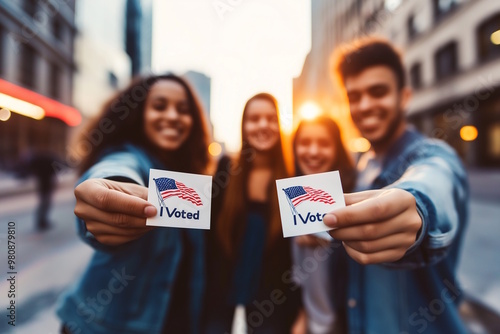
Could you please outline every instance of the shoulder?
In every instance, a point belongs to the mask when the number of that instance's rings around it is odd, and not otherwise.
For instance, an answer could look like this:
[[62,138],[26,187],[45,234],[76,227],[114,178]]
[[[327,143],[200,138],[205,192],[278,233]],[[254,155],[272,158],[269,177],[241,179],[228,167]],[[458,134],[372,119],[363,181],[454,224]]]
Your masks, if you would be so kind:
[[108,178],[117,176],[131,179],[140,184],[147,184],[148,177],[150,168],[155,166],[155,164],[152,157],[147,154],[144,149],[132,144],[125,144],[115,146],[105,149],[95,164],[88,169],[83,175],[81,180],[92,178]]

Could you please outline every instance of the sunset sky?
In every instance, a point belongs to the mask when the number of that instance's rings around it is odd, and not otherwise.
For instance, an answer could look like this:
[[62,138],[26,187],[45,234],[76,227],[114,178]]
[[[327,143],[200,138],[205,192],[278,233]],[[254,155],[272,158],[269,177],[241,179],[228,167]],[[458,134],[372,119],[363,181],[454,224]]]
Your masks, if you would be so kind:
[[181,74],[188,70],[195,70],[210,76],[212,80],[211,95],[211,117],[214,127],[214,134],[216,139],[225,143],[228,150],[236,151],[239,147],[241,115],[245,101],[254,94],[263,91],[268,92],[276,96],[279,101],[283,128],[289,131],[292,126],[292,78],[300,74],[304,60],[310,48],[310,0],[195,0],[185,1],[177,0],[163,1],[158,0],[154,3],[153,34],[153,69],[160,72],[171,71]]

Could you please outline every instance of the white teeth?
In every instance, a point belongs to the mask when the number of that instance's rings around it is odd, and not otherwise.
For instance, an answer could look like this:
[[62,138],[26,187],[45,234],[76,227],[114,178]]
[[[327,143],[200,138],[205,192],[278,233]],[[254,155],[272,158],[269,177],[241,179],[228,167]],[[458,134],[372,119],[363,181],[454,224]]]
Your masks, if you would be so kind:
[[380,120],[378,117],[374,116],[369,116],[371,117],[366,117],[361,120],[360,125],[364,127],[369,127],[376,126],[378,123],[379,125]]
[[167,136],[177,136],[179,134],[179,130],[172,128],[165,128],[161,130],[161,134]]

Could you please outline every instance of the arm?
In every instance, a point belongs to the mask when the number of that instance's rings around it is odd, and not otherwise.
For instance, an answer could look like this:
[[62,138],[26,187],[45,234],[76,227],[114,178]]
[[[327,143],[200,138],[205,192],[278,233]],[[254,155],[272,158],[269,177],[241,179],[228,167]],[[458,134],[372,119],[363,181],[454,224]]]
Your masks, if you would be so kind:
[[457,237],[465,219],[468,192],[465,172],[455,154],[448,149],[439,145],[425,148],[425,154],[417,155],[398,181],[383,189],[346,195],[346,207],[325,216],[325,224],[338,229],[331,231],[332,237],[342,241],[349,255],[358,262],[362,264],[382,263],[386,265],[401,268],[416,268],[435,263],[445,257],[447,249]]
[[156,208],[147,202],[147,189],[143,184],[143,179],[137,157],[133,154],[128,152],[119,152],[107,156],[85,173],[75,190],[76,203],[74,212],[77,217],[77,228],[79,236],[87,243],[96,249],[103,251],[116,251],[118,246],[138,238],[153,228],[145,225],[147,217],[156,215]]

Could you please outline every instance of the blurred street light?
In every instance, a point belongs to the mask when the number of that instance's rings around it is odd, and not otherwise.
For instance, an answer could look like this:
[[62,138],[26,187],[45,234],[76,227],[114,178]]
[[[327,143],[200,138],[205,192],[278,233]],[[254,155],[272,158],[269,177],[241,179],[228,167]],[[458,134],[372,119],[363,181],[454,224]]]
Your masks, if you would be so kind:
[[222,151],[222,148],[220,144],[216,142],[212,142],[209,146],[208,148],[209,152],[212,156],[216,157],[220,155]]
[[461,138],[465,141],[472,141],[476,139],[478,135],[478,131],[476,127],[468,125],[469,126],[463,126],[460,130],[460,134]]
[[319,106],[315,103],[310,101],[305,103],[299,108],[299,115],[301,119],[311,120],[317,117],[321,114],[321,110]]
[[360,137],[352,139],[349,143],[349,149],[353,152],[363,153],[368,151],[369,150],[371,146],[369,142],[366,138]]
[[19,99],[13,97],[2,93],[0,93],[0,107],[9,109],[11,111],[29,117],[39,120],[45,117],[45,111],[41,107]]
[[491,42],[496,45],[500,45],[500,29],[496,31],[491,34]]
[[9,109],[3,108],[1,109],[0,110],[0,121],[6,121],[11,118],[11,113]]

